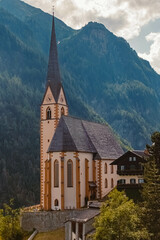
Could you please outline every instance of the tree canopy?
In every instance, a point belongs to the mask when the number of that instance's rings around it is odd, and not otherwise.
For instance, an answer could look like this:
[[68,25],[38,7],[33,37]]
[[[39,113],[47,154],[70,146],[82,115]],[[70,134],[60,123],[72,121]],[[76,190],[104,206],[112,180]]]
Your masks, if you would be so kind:
[[140,213],[141,212],[139,208],[133,201],[128,199],[125,194],[124,192],[120,192],[117,190],[113,190],[109,195],[107,200],[103,205],[101,209],[100,214],[96,219],[95,221],[95,225],[96,231],[93,237],[94,239],[95,240],[141,240],[141,239],[145,240],[150,239],[148,233],[146,229],[141,222]]

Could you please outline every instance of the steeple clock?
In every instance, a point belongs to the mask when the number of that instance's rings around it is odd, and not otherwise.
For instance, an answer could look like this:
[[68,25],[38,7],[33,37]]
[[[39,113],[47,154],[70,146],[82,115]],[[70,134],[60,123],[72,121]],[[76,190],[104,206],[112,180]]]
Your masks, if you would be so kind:
[[51,141],[54,134],[59,121],[62,115],[68,115],[68,108],[67,101],[65,95],[65,94],[61,81],[58,61],[58,57],[56,39],[55,31],[54,14],[53,16],[52,29],[51,38],[49,58],[48,69],[47,76],[46,87],[44,95],[41,106],[40,123],[40,186],[40,199],[41,207],[44,208],[45,188],[45,161],[47,160],[48,156],[47,151]]

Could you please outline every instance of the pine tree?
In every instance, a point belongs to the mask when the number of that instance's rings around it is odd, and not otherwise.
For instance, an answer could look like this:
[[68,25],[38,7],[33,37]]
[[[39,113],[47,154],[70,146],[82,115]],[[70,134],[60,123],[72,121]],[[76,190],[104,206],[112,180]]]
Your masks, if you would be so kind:
[[151,137],[152,145],[147,145],[147,149],[150,155],[147,160],[147,161],[144,165],[144,178],[145,182],[143,185],[142,195],[144,200],[144,221],[148,230],[151,235],[151,240],[156,240],[160,239],[160,228],[159,230],[160,222],[160,132],[154,132]]
[[143,185],[142,195],[144,200],[144,221],[148,230],[151,235],[151,239],[154,240],[159,240],[160,238],[160,177],[159,170],[157,166],[157,162],[154,156],[152,155],[148,158],[147,162],[144,167],[144,178],[145,182]]

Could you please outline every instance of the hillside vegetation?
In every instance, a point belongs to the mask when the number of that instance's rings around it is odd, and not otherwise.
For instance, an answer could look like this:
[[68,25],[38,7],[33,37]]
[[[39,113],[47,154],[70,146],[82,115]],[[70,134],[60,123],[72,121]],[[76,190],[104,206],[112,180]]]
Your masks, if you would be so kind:
[[[96,23],[90,23],[78,31],[70,28],[61,21],[57,19],[55,20],[60,64],[62,79],[69,105],[69,110],[70,114],[84,119],[101,122],[108,122],[111,126],[121,137],[121,142],[126,145],[125,138],[133,148],[143,149],[146,143],[150,141],[150,136],[151,132],[157,130],[160,126],[160,76],[153,70],[148,62],[139,58],[136,53],[123,38],[119,38],[106,29],[103,25]],[[45,85],[52,19],[50,15],[30,6],[19,0],[0,0],[0,108],[1,112],[0,119],[0,196],[1,194],[0,206],[14,196],[17,206],[28,205],[39,203],[39,111]]]

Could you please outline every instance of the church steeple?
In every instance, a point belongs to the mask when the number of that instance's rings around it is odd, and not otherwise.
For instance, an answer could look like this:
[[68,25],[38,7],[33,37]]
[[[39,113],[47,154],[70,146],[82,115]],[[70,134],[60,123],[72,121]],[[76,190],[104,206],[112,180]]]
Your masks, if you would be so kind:
[[51,89],[51,90],[56,102],[58,101],[58,97],[59,97],[60,90],[62,86],[60,74],[58,59],[58,55],[56,39],[55,29],[55,25],[54,12],[53,14],[52,29],[51,36],[50,49],[49,56],[48,69],[47,76],[46,89],[49,85]]
[[51,205],[51,182],[48,182],[48,177],[46,179],[48,168],[52,166],[45,165],[48,164],[45,159],[48,159],[48,153],[47,153],[49,146],[54,134],[59,121],[62,115],[68,115],[68,106],[67,101],[63,87],[61,81],[59,66],[58,59],[58,55],[56,39],[55,30],[55,19],[53,14],[52,30],[51,35],[50,49],[49,56],[48,69],[46,83],[46,87],[45,91],[41,105],[40,124],[40,165],[41,187],[41,206],[46,210],[50,209]]

